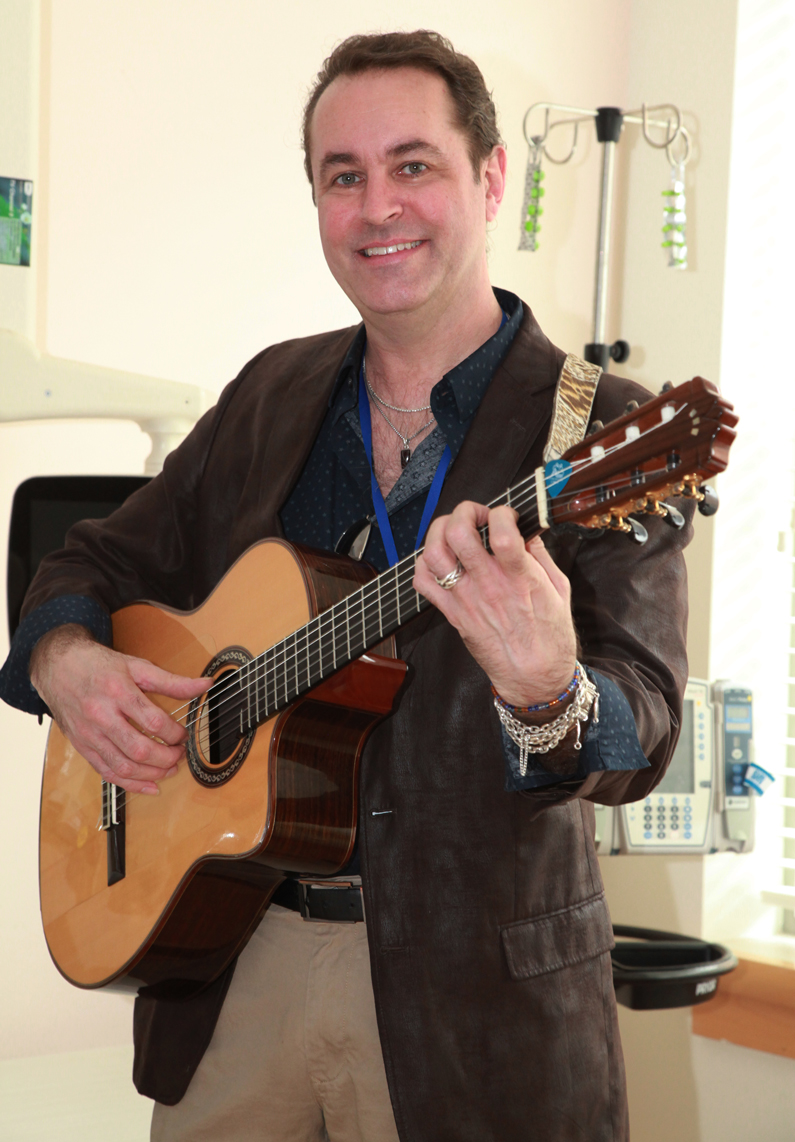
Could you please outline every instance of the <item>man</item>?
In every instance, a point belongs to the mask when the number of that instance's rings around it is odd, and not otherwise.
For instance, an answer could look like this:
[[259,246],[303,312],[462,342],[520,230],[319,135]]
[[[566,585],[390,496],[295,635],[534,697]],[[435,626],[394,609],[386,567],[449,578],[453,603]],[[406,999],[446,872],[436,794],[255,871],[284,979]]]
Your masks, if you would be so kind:
[[[684,680],[685,579],[680,549],[688,537],[653,521],[643,550],[614,534],[593,541],[568,533],[524,544],[511,509],[482,506],[539,466],[564,353],[550,345],[519,298],[490,287],[486,259],[486,225],[496,217],[505,186],[506,155],[479,69],[435,33],[352,37],[327,59],[305,110],[305,151],[326,262],[364,319],[362,327],[274,346],[248,365],[152,483],[103,525],[85,523],[72,530],[68,548],[43,563],[3,675],[4,696],[34,712],[49,709],[78,750],[107,780],[152,796],[181,762],[183,730],[144,696],[150,690],[184,700],[202,692],[207,682],[181,678],[110,650],[107,613],[140,596],[195,608],[248,546],[269,534],[327,549],[368,534],[364,557],[381,570],[419,545],[435,499],[439,500],[416,571],[415,588],[434,605],[399,631],[398,652],[412,668],[393,715],[374,730],[361,759],[359,853],[345,873],[366,922],[308,923],[281,889],[235,967],[198,998],[182,1004],[139,1000],[135,1009],[138,1088],[156,1099],[154,1139],[391,1140],[618,1140],[627,1138],[626,1105],[609,955],[611,932],[593,846],[593,801],[615,803],[643,798],[661,776],[675,743]],[[618,378],[601,379],[594,415],[608,422],[645,391]],[[536,728],[543,750],[528,742],[527,726]],[[477,531],[488,522],[490,553]]]

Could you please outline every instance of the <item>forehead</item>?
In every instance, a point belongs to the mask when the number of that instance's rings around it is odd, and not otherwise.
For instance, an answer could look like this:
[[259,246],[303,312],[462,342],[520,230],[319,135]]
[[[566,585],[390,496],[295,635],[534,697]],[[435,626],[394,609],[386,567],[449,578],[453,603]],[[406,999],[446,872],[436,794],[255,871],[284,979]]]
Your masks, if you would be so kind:
[[451,146],[463,141],[463,133],[454,125],[455,109],[444,79],[437,74],[414,68],[402,68],[365,72],[358,75],[337,77],[322,94],[315,109],[311,125],[311,151],[313,166],[327,151],[380,154],[401,138],[412,137],[426,138],[438,146]]

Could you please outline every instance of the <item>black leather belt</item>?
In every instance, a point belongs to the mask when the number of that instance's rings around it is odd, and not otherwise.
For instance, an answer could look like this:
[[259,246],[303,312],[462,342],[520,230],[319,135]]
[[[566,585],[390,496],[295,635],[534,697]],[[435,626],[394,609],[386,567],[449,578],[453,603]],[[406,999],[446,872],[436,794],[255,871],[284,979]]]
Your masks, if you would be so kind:
[[304,920],[344,922],[364,921],[362,897],[360,886],[306,883],[293,879],[288,879],[279,886],[270,902],[300,913]]

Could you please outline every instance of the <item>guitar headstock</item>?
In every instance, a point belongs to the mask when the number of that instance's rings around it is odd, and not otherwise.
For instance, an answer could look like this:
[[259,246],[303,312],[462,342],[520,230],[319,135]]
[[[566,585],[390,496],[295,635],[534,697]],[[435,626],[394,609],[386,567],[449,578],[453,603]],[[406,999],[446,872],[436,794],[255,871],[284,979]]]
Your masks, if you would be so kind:
[[565,453],[562,459],[547,465],[548,511],[552,525],[570,523],[593,528],[614,528],[630,532],[626,517],[631,513],[666,514],[659,504],[667,495],[703,498],[699,488],[705,479],[725,470],[738,419],[731,405],[708,380],[698,377],[666,392],[618,418]]

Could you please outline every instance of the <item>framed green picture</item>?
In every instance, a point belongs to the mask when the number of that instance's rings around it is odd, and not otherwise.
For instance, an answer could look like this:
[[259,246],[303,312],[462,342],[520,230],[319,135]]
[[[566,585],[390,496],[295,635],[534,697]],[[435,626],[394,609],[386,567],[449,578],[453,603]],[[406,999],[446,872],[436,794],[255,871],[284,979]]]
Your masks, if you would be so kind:
[[30,266],[33,182],[29,180],[0,177],[0,263],[21,266]]

